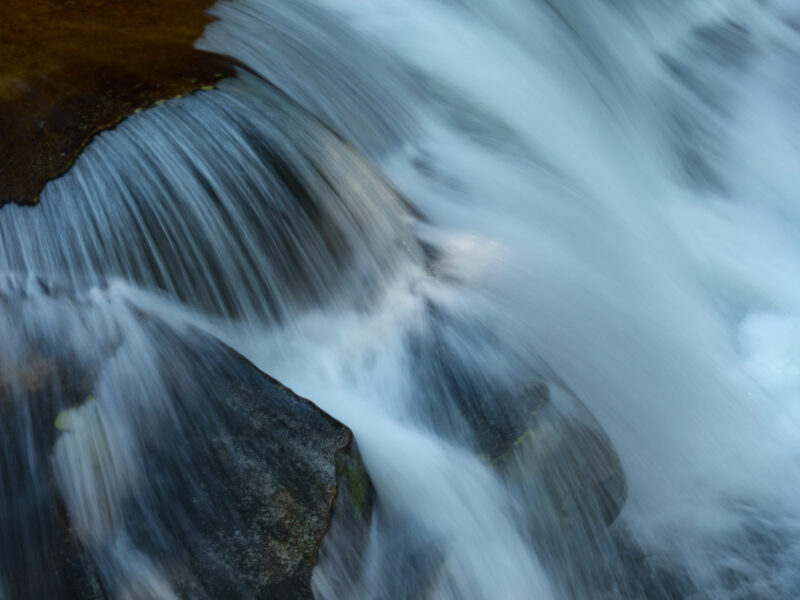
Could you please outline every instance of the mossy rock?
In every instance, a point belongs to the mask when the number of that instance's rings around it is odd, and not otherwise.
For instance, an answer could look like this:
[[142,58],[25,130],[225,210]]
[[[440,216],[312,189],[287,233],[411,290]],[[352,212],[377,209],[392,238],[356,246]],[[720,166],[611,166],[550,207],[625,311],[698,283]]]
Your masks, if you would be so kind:
[[347,451],[339,453],[336,458],[336,467],[338,486],[337,506],[336,512],[351,511],[354,517],[369,521],[375,498],[375,491],[357,447],[354,441],[352,445]]

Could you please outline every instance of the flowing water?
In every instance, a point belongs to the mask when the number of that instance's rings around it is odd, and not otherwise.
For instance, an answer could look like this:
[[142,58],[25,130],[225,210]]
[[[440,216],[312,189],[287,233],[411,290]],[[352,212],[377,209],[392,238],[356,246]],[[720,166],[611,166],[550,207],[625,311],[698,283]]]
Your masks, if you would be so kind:
[[[173,597],[156,558],[137,545],[119,513],[121,498],[132,485],[145,497],[150,486],[141,459],[142,431],[180,416],[169,411],[163,379],[166,360],[181,374],[180,347],[141,323],[142,311],[175,328],[192,325],[218,337],[353,429],[378,494],[378,509],[358,565],[347,561],[348,531],[335,532],[314,573],[317,598],[798,598],[800,590],[800,3],[792,0],[236,0],[219,3],[199,47],[232,56],[249,69],[219,85],[138,114],[95,139],[68,174],[46,186],[39,207],[0,209],[0,365],[7,380],[19,379],[6,395],[23,401],[38,373],[35,355],[42,346],[101,376],[93,389],[57,391],[93,397],[61,424],[77,434],[54,443],[52,469],[79,536],[100,557],[101,578],[121,597]],[[589,428],[565,443],[572,448],[603,429],[619,455],[628,484],[623,513],[607,528],[599,507],[580,525],[562,526],[535,456],[546,441],[533,432],[510,473],[494,467],[481,443],[487,423],[517,419],[520,385],[544,381],[559,417]],[[0,426],[0,512],[18,514],[14,489],[35,508],[49,451],[30,444],[37,412],[19,409]],[[0,529],[0,599],[16,597],[4,578],[34,557],[41,523],[34,519]],[[560,459],[559,479],[581,478],[578,462]]]

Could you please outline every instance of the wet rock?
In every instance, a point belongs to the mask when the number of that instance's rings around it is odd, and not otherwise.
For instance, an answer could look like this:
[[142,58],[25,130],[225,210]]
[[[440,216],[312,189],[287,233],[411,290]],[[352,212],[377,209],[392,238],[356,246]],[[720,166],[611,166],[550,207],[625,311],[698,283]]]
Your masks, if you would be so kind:
[[[276,382],[259,374],[247,363],[233,361],[227,376],[222,371],[207,379],[210,394],[227,402],[218,412],[222,428],[211,428],[212,435],[197,441],[207,449],[211,460],[198,463],[198,469],[206,470],[208,462],[220,469],[210,477],[203,476],[193,496],[200,504],[196,530],[185,534],[204,538],[198,552],[186,558],[191,570],[211,597],[218,597],[233,589],[239,589],[243,597],[310,598],[310,578],[318,547],[327,529],[337,490],[337,461],[346,490],[359,489],[352,494],[364,501],[369,482],[363,467],[350,451],[352,436],[346,428]],[[226,504],[227,517],[220,521],[218,508]],[[197,591],[186,589],[186,596],[194,596]]]
[[320,564],[314,574],[314,589],[323,591],[324,597],[359,597],[354,591],[365,570],[365,560],[370,537],[370,531],[375,521],[374,516],[376,495],[357,448],[353,447],[350,453],[340,453],[337,457],[337,472],[340,484],[330,528],[320,548],[319,560]]
[[[619,527],[615,526],[611,539],[614,547],[612,553],[608,553],[615,558],[611,563],[613,571],[604,578],[607,590],[600,597],[605,600],[620,597],[619,588],[625,589],[625,597],[640,598],[647,600],[680,600],[689,598],[700,600],[707,597],[700,592],[684,566],[671,559],[667,554],[646,552],[625,524]],[[595,590],[604,587],[596,578]]]
[[[501,341],[481,324],[459,315],[449,314],[431,301],[427,306],[428,319],[423,328],[409,334],[408,349],[415,362],[413,374],[424,422],[433,425],[439,434],[456,442],[468,446],[491,459],[501,457],[525,433],[530,415],[535,413],[546,399],[548,393],[546,384],[531,380],[518,387],[492,374],[492,370],[485,367],[487,363],[512,363],[511,357],[505,355]],[[520,393],[520,388],[525,388],[526,393]]]
[[507,455],[528,436],[533,435],[531,431],[539,417],[539,413],[547,407],[549,399],[549,389],[545,383],[538,381],[530,381],[523,385],[518,390],[510,392],[503,390],[499,394],[509,394],[511,398],[498,398],[498,393],[487,395],[478,402],[482,409],[470,411],[467,419],[474,427],[479,448],[492,460],[500,460]]
[[545,499],[548,510],[538,505],[535,515],[531,515],[533,529],[546,528],[545,521],[550,520],[565,528],[591,528],[612,523],[622,510],[627,494],[627,486],[624,471],[611,441],[598,422],[579,400],[555,386],[550,386],[545,393],[540,383],[522,386],[514,403],[518,405],[535,407],[530,414],[524,434],[516,439],[505,454],[495,459],[494,464],[511,484],[528,488],[526,496]]
[[[507,402],[538,407],[529,414],[526,431],[509,446],[507,452],[490,461],[511,492],[513,517],[527,537],[558,590],[559,598],[604,598],[607,590],[611,590],[611,597],[626,598],[640,597],[629,594],[627,577],[620,577],[621,562],[613,533],[627,496],[626,478],[619,458],[608,436],[586,407],[575,397],[556,384],[550,384],[543,395],[541,383],[520,386],[517,392],[508,392]],[[533,391],[537,399],[536,403],[524,398]]]
[[[557,377],[549,372],[546,378],[535,374],[547,370],[528,365],[527,359],[514,357],[488,328],[461,315],[448,314],[431,302],[425,327],[409,336],[409,353],[416,358],[414,375],[426,423],[433,423],[443,437],[473,448],[490,461],[522,500],[521,519],[529,522],[531,531],[551,531],[553,535],[561,535],[565,526],[575,529],[604,527],[612,522],[621,511],[627,493],[624,471],[610,439],[584,404],[556,383]],[[486,365],[502,366],[507,372],[502,376],[495,375]],[[527,508],[535,504],[535,515]]]
[[[0,596],[5,600],[28,598],[260,598],[311,599],[311,576],[320,543],[329,527],[334,503],[341,518],[368,523],[374,498],[371,484],[348,429],[214,339],[194,331],[177,331],[162,322],[129,322],[115,353],[87,369],[71,369],[63,360],[77,349],[65,338],[58,349],[41,343],[38,356],[53,368],[22,370],[21,385],[8,385],[0,438]],[[61,384],[72,373],[81,380],[75,389],[93,391],[79,400]],[[146,341],[142,347],[131,343],[130,336]]]

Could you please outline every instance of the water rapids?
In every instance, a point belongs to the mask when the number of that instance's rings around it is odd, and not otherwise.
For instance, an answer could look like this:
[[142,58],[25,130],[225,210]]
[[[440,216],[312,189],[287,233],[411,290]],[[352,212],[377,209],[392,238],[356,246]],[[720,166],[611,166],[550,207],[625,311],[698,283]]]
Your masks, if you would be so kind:
[[[378,495],[378,510],[358,569],[345,560],[349,532],[340,531],[314,569],[313,594],[325,599],[799,598],[800,578],[800,5],[794,0],[238,0],[218,3],[199,47],[233,57],[243,66],[235,79],[135,115],[94,140],[68,174],[48,184],[37,207],[6,206],[0,212],[0,365],[36,369],[34,355],[43,346],[101,374],[92,400],[71,417],[88,433],[52,448],[56,482],[86,543],[102,549],[101,575],[122,598],[174,598],[157,559],[134,541],[118,513],[124,489],[151,485],[139,459],[141,431],[181,416],[166,409],[164,368],[182,374],[181,345],[153,332],[142,312],[181,330],[190,327],[212,334],[353,429]],[[586,521],[564,527],[535,461],[546,440],[533,433],[505,473],[495,467],[481,438],[487,423],[518,418],[517,390],[533,382],[548,386],[555,416],[586,427],[564,445],[584,447],[592,434],[614,446],[625,475],[627,499],[611,526],[594,504]],[[36,413],[18,409],[0,425],[0,482],[34,502],[49,449],[28,444]],[[36,556],[37,521],[8,525],[24,509],[0,489],[0,600],[16,598],[6,579]],[[559,464],[559,480],[581,479],[580,459]],[[25,402],[24,384],[6,395]]]

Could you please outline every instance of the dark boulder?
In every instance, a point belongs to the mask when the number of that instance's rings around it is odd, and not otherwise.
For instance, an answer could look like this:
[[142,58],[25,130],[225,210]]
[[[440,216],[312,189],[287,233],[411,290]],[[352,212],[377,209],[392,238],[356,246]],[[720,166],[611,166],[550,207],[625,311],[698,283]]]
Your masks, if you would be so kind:
[[[26,319],[27,334],[0,356],[0,413],[0,599],[33,598],[256,598],[311,599],[311,574],[338,495],[337,511],[351,520],[370,518],[373,489],[347,428],[208,335],[172,327],[125,311],[99,315],[103,310],[70,300],[47,306],[47,317],[39,320],[26,309],[16,315]],[[75,332],[87,327],[95,348],[111,354],[86,360],[74,358],[88,352],[86,337]],[[56,315],[71,326],[36,338],[38,329],[52,327]],[[11,322],[22,300],[17,297],[5,314]],[[35,348],[23,348],[35,338]]]

